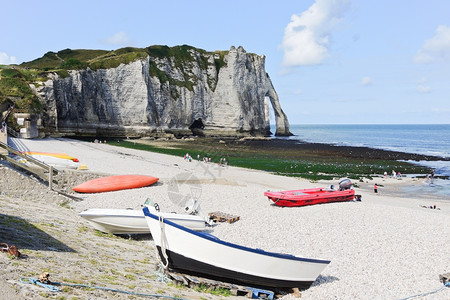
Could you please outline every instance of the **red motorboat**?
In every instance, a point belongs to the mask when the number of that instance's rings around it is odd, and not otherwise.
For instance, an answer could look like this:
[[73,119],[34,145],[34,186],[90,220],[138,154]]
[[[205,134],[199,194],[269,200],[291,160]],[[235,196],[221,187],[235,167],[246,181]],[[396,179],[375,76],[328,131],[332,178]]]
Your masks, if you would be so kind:
[[287,207],[302,206],[333,202],[352,201],[355,197],[355,191],[351,188],[351,184],[350,180],[346,179],[339,183],[340,187],[338,191],[332,188],[319,188],[295,190],[275,192],[268,191],[263,194],[269,198],[269,199],[273,201],[275,205],[280,206]]

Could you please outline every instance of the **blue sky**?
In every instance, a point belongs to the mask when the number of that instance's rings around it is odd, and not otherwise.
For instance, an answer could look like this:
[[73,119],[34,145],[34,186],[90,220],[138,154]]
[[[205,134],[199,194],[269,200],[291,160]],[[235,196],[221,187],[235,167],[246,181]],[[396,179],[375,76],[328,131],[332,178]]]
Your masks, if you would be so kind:
[[232,46],[243,46],[246,51],[266,56],[266,70],[270,76],[291,124],[367,124],[450,123],[450,0],[369,1],[345,0],[252,1],[195,1],[108,1],[98,0],[84,1],[24,1],[4,1],[0,3],[2,25],[0,29],[0,64],[20,63],[40,57],[47,52],[65,49],[99,49],[112,50],[126,46],[145,47],[156,44],[172,46],[186,44],[209,51],[227,50]]

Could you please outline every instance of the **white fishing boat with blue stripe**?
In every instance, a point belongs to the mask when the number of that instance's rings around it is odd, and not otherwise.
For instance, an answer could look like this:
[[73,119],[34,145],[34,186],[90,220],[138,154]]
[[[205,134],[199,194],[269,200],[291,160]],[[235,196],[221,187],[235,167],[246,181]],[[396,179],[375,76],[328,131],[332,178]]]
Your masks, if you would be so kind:
[[286,254],[267,252],[260,249],[255,249],[223,241],[210,234],[191,230],[153,213],[145,206],[143,211],[162,263],[169,270],[231,283],[242,284],[254,287],[275,288],[295,288],[306,289],[314,282],[322,271],[331,262],[327,260],[304,258]]

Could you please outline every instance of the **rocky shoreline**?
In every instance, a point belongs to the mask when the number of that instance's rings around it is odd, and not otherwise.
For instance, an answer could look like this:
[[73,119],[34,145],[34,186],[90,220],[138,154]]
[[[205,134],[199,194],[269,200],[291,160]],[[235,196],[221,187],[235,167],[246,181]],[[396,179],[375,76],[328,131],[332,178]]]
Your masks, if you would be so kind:
[[[212,157],[212,161],[218,163],[222,157],[227,159],[231,165],[267,171],[288,176],[300,177],[315,180],[350,176],[354,179],[358,179],[388,172],[395,170],[404,174],[411,174],[424,177],[433,170],[415,162],[448,160],[450,158],[443,158],[436,156],[424,155],[364,147],[340,146],[331,144],[309,143],[288,139],[252,137],[238,139],[200,138],[168,139],[151,139],[145,138],[119,141],[109,140],[114,145],[159,152],[182,156],[186,153],[190,153],[194,158],[207,156]],[[139,144],[146,145],[142,148]]]
[[432,161],[441,160],[450,161],[450,158],[402,152],[379,149],[366,147],[346,146],[322,143],[312,143],[289,139],[284,139],[272,138],[270,139],[253,139],[241,140],[241,144],[245,142],[245,145],[257,149],[272,149],[273,151],[280,152],[289,150],[302,152],[313,151],[319,156],[340,157],[372,159],[395,160]]

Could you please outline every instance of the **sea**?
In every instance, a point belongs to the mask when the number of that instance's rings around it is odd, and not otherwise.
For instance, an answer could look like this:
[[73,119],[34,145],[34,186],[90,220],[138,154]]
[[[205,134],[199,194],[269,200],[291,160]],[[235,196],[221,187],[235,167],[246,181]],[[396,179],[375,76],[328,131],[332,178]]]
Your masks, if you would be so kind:
[[[323,143],[350,146],[360,146],[372,148],[429,155],[450,159],[450,124],[437,124],[427,125],[423,124],[393,125],[351,125],[290,125],[290,130],[293,136],[282,138],[314,143]],[[412,162],[417,164],[433,168],[437,176],[450,178],[450,161],[440,160],[435,161],[426,161]],[[431,187],[427,186],[427,189],[433,188],[433,191],[446,196],[450,196],[450,180],[446,179],[436,179]],[[274,125],[271,132],[276,132]]]

